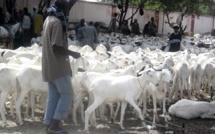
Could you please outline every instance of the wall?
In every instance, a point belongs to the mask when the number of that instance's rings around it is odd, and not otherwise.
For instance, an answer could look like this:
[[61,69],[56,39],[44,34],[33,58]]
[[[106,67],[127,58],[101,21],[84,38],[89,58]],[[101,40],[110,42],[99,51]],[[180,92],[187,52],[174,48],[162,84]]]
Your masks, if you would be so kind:
[[[72,8],[70,11],[69,21],[79,21],[83,18],[87,21],[101,21],[107,24],[109,24],[112,16],[112,13],[115,12],[114,6],[110,4],[101,3],[93,2],[88,2],[79,0]],[[160,14],[159,15],[157,19],[158,31],[159,34],[163,34],[172,33],[173,31],[166,22],[167,20],[166,16],[160,11],[156,11],[158,12],[151,10],[144,10],[144,15],[142,16],[139,15],[139,11],[133,18],[137,18],[140,26],[140,28],[141,32],[145,24],[149,21],[150,21],[151,17],[155,17],[156,14]],[[211,16],[198,16],[200,17],[195,16],[194,19],[194,33],[202,33],[211,32],[211,31],[215,26],[215,22],[213,17]],[[30,13],[32,13],[32,7],[39,4],[40,0],[17,0],[16,9],[19,10],[24,8],[22,7],[28,7]],[[191,23],[192,17],[190,16],[185,16],[182,23],[184,26],[187,25],[186,31],[185,32],[191,33]],[[178,18],[179,13],[175,12],[170,14],[171,22],[176,22],[177,16]],[[130,7],[127,14],[126,18],[130,17],[132,13],[132,8]],[[0,0],[0,5],[3,5],[3,0]]]
[[112,7],[106,4],[101,4],[90,2],[92,3],[86,2],[77,2],[72,8],[70,11],[70,16],[69,14],[70,21],[78,21],[83,18],[87,21],[101,21],[107,23],[105,24],[109,24],[109,23],[111,19],[112,11]]

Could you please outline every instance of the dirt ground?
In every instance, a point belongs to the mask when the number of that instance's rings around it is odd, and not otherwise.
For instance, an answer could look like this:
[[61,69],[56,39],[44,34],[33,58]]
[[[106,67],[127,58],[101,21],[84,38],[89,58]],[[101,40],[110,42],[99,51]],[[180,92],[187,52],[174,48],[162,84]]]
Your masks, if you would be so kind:
[[[129,107],[126,110],[124,121],[124,126],[126,130],[122,131],[119,126],[119,115],[117,118],[115,122],[113,123],[109,120],[108,119],[104,121],[97,119],[97,126],[95,127],[89,127],[91,134],[215,134],[215,130],[210,129],[213,127],[215,128],[215,120],[210,119],[206,119],[196,118],[198,119],[185,120],[180,118],[174,117],[171,116],[172,120],[170,122],[174,124],[179,125],[177,126],[169,125],[168,129],[160,127],[159,128],[158,126],[156,130],[150,130],[146,131],[142,126],[140,120],[136,118],[133,108]],[[5,127],[1,127],[2,125],[2,121],[0,120],[0,134],[45,134],[45,130],[46,128],[42,123],[43,116],[43,112],[39,110],[36,110],[36,121],[33,122],[32,120],[28,118],[24,118],[24,125],[20,126],[16,124],[15,119],[13,119],[8,115],[7,114],[8,123],[9,125]],[[75,125],[72,123],[72,119],[69,115],[69,117],[63,124],[63,128],[69,132],[69,134],[84,134],[84,124],[80,122],[82,121],[78,118],[79,125]],[[151,104],[148,108],[149,117],[153,117],[152,114],[152,106]],[[160,118],[160,122],[157,122],[162,125],[164,125],[165,124],[163,118]],[[181,131],[181,127],[184,122],[185,126],[185,127],[184,131]],[[202,96],[201,100],[209,100],[209,98]],[[159,108],[158,114],[161,114],[161,109]],[[146,124],[150,127],[152,125],[149,123]],[[147,122],[152,120],[147,118]],[[167,110],[169,106],[170,105],[167,105]]]

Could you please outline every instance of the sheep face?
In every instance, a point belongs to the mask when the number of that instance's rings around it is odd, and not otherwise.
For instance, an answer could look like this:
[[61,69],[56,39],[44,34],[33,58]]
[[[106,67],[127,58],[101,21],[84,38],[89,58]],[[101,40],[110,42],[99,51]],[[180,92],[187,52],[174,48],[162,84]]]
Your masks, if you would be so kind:
[[141,76],[142,81],[146,81],[144,82],[155,84],[153,85],[158,86],[159,80],[158,75],[157,77],[157,72],[154,70],[150,68],[151,69],[147,69],[139,73],[139,74],[143,74]]
[[171,83],[173,79],[173,77],[171,73],[168,69],[162,69],[162,72],[160,74],[160,79],[164,82],[166,82]]

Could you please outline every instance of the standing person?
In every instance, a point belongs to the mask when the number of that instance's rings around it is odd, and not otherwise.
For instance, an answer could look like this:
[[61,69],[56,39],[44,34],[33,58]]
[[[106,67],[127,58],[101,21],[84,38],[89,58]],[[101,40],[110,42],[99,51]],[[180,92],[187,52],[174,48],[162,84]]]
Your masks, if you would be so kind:
[[122,23],[121,28],[122,34],[127,35],[131,34],[130,33],[130,30],[128,26],[128,21],[126,20],[124,20],[123,25]]
[[34,16],[34,23],[33,21],[34,29],[34,36],[36,37],[40,36],[42,31],[43,25],[43,20],[44,22],[43,18],[44,18],[42,14],[43,14],[41,10]]
[[143,36],[148,36],[149,34],[149,27],[150,21],[146,24],[145,25],[143,31]]
[[5,22],[6,24],[10,24],[12,19],[12,10],[10,9],[9,8],[5,14]]
[[90,24],[81,28],[80,27],[78,31],[79,35],[79,38],[82,38],[82,43],[83,45],[87,45],[91,46],[94,51],[96,49],[96,45],[99,43],[98,36],[97,32],[94,26],[93,27],[93,23],[92,21],[88,23]]
[[82,44],[82,39],[79,32],[78,31],[80,28],[85,26],[85,19],[82,18],[78,24],[77,24],[75,28],[76,38],[81,46],[82,45],[81,42]]
[[153,36],[155,37],[156,35],[156,29],[157,27],[154,20],[154,16],[153,18],[152,16],[151,21],[149,24],[149,35],[150,37]]
[[67,15],[69,11],[72,6],[67,0],[55,0],[54,5],[47,10],[47,17],[44,23],[43,28],[43,37],[42,60],[42,72],[43,80],[48,83],[48,94],[47,105],[45,113],[44,122],[47,126],[47,134],[66,134],[68,133],[61,128],[59,126],[60,121],[66,119],[71,105],[72,97],[72,91],[71,78],[70,78],[72,74],[70,64],[69,55],[75,58],[79,58],[81,53],[74,52],[69,50],[68,47],[67,36],[68,20],[65,14]]
[[18,15],[18,22],[22,22],[23,16],[23,11],[21,10],[19,10]]
[[23,10],[23,14],[22,25],[24,33],[23,39],[24,45],[25,46],[27,46],[27,44],[30,45],[31,31],[31,25],[32,19],[30,13],[29,14],[28,9],[26,6]]
[[111,20],[109,27],[109,32],[116,32],[116,28],[117,18],[118,14],[116,13],[114,13],[114,15],[112,19]]
[[34,18],[38,12],[38,10],[37,6],[34,6],[33,9],[32,19],[34,19]]
[[2,7],[0,7],[0,26],[3,26],[5,23],[5,16],[4,16]]
[[170,34],[169,41],[170,46],[169,51],[171,52],[175,52],[180,50],[181,41],[182,37],[179,31],[177,30],[179,30],[179,26],[175,26],[173,27],[174,31],[171,35]]
[[12,24],[16,24],[18,21],[18,13],[16,9],[14,9],[13,12],[11,23]]
[[134,22],[132,24],[132,32],[136,35],[140,35],[139,25],[136,18],[135,20],[134,18]]

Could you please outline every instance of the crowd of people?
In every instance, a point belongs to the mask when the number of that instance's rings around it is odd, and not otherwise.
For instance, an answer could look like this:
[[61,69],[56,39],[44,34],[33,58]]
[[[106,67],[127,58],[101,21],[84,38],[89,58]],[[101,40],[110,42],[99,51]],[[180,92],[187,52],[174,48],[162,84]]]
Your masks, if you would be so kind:
[[[137,19],[134,19],[134,22],[132,22],[132,19],[130,25],[131,29],[130,29],[128,24],[128,20],[124,20],[121,25],[119,29],[118,27],[118,32],[120,32],[125,35],[129,35],[133,33],[135,35],[140,35],[141,33],[138,21]],[[151,37],[152,36],[156,36],[157,25],[156,24],[153,17],[152,16],[151,21],[150,21],[145,25],[143,30],[142,31],[143,36],[147,36]],[[109,25],[109,32],[116,32],[117,30],[117,18],[118,14],[116,13],[114,13],[114,14]]]
[[[172,27],[174,30],[174,31],[169,37],[168,46],[169,50],[167,51],[173,52],[180,51],[181,47],[181,40],[182,36],[180,32],[179,31],[179,27],[180,26],[176,25]],[[119,29],[122,34],[126,35],[130,35],[131,33],[135,35],[139,35],[141,34],[138,22],[137,18],[136,20],[135,18],[133,23],[132,20],[130,25],[131,27],[131,31],[129,28],[128,24],[128,20],[124,20],[120,28]],[[155,22],[154,17],[151,17],[151,20],[147,23],[145,25],[142,31],[143,38],[144,37],[156,37],[157,26]],[[117,15],[119,15],[115,13],[112,18],[109,27],[109,32],[116,32],[117,28],[117,24],[116,26],[117,20]],[[167,47],[165,46],[164,46],[160,49],[163,50]]]
[[[41,36],[42,28],[43,28],[43,24],[45,17],[45,16],[42,11],[43,10],[38,10],[37,6],[34,6],[33,9],[33,14],[30,14],[28,8],[26,7],[23,8],[23,10],[16,11],[18,10],[14,9],[13,11],[10,9],[8,9],[5,13],[2,8],[1,6],[0,9],[0,26],[2,26],[8,30],[9,31],[10,31],[8,26],[11,25],[18,23],[21,23],[21,26],[23,30],[23,34],[20,36],[16,36],[15,41],[17,41],[24,46],[26,46],[30,45],[30,41],[32,37],[36,37]],[[20,38],[17,38],[18,37]]]

